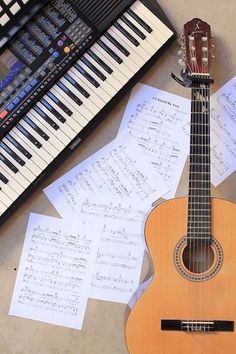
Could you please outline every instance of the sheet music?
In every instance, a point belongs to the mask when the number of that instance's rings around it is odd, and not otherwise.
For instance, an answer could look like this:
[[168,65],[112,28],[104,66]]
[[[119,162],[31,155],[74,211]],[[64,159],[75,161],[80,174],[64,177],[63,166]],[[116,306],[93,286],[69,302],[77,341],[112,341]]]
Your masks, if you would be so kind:
[[168,188],[137,144],[128,134],[121,134],[118,138],[113,141],[83,162],[64,175],[45,189],[45,193],[63,218],[70,212],[76,209],[80,192],[85,191],[95,193],[100,193],[100,195],[108,195],[121,198],[128,198],[146,201],[151,205],[156,200],[168,192]]
[[236,76],[235,76],[216,92],[212,95],[211,104],[212,107],[211,112],[212,121],[211,126],[211,135],[212,147],[211,151],[212,171],[212,181],[215,186],[219,185],[225,179],[236,170]]
[[102,198],[97,195],[88,195],[88,193],[82,192],[79,199],[76,212],[77,218],[82,218],[85,222],[92,223],[98,223],[102,225],[102,231],[100,237],[99,249],[93,274],[90,296],[97,299],[125,303],[127,304],[130,298],[137,288],[139,284],[141,270],[144,250],[144,225],[149,207],[146,202],[135,201],[128,199],[124,199]]
[[139,299],[139,298],[143,296],[145,292],[151,283],[153,278],[153,276],[152,276],[148,278],[148,279],[141,283],[131,298],[128,304],[131,310],[132,309],[133,309],[135,305]]
[[76,223],[67,222],[63,220],[31,213],[28,225],[19,268],[9,314],[64,326],[77,329],[81,329],[86,308],[90,287],[93,268],[98,248],[98,244],[99,224],[95,229],[93,224],[80,223],[79,219]]
[[189,135],[190,103],[188,99],[142,84],[138,84],[133,90],[120,127],[119,133],[128,130],[130,134],[134,137],[139,145],[152,162],[156,170],[162,177],[170,189],[169,193],[165,195],[166,199],[174,197],[189,150]]

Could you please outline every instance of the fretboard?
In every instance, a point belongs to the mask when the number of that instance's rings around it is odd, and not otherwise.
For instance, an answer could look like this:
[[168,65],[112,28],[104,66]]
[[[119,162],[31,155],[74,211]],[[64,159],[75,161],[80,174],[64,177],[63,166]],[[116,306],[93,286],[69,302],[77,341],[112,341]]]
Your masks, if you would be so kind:
[[191,104],[190,155],[189,182],[188,213],[188,227],[187,236],[188,240],[211,239],[211,186],[210,163],[210,93],[209,84],[202,84],[194,83],[192,90]]

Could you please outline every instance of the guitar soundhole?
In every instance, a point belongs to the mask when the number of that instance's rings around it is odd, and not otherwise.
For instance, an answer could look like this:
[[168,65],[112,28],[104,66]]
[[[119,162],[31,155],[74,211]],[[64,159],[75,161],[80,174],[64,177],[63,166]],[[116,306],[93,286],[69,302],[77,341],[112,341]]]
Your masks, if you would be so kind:
[[187,243],[186,237],[182,237],[177,244],[174,251],[174,261],[176,268],[180,274],[180,275],[189,280],[197,282],[201,281],[205,281],[210,279],[216,275],[219,271],[223,263],[223,251],[221,245],[213,236],[210,243],[203,240],[196,241],[192,243]]
[[214,260],[214,253],[209,242],[207,242],[199,240],[199,241],[193,243],[185,247],[183,251],[183,262],[185,266],[190,272],[200,274],[198,273],[203,273],[207,271],[212,267]]

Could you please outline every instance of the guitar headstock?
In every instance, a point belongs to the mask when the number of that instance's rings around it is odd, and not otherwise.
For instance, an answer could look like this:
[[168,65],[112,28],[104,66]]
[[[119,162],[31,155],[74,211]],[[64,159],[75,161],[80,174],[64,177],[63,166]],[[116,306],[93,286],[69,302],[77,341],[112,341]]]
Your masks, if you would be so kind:
[[187,70],[189,75],[208,75],[212,64],[212,59],[215,57],[212,55],[212,51],[213,47],[212,42],[211,27],[205,22],[198,18],[195,18],[185,24],[183,28],[183,32],[180,39],[181,45],[181,50],[177,53],[182,57],[179,61],[180,65],[184,66]]

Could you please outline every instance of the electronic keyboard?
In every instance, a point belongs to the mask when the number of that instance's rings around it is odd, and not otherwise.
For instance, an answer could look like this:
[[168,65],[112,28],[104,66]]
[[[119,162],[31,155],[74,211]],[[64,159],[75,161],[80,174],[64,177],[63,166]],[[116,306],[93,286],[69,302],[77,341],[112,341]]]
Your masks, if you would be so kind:
[[0,56],[0,224],[4,221],[33,191],[89,134],[157,59],[176,37],[175,32],[162,10],[155,1],[145,0],[128,1],[118,0],[51,0],[34,15],[9,42]]

